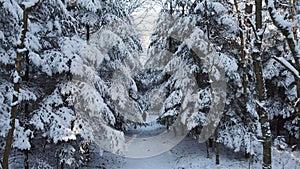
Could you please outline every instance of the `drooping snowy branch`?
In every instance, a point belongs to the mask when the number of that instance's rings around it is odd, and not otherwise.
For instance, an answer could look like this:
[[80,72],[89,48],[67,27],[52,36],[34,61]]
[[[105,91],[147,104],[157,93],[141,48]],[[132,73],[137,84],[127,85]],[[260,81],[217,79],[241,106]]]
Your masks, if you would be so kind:
[[297,70],[299,71],[300,69],[300,53],[298,45],[297,47],[296,39],[294,39],[293,30],[294,25],[295,27],[295,23],[290,22],[286,20],[281,16],[280,16],[275,8],[274,1],[275,0],[266,0],[269,12],[270,15],[274,25],[279,29],[286,38],[288,44],[295,61]]
[[295,78],[300,79],[299,72],[297,69],[284,58],[282,57],[278,57],[274,56],[273,59],[274,59],[287,69],[288,71],[292,73]]

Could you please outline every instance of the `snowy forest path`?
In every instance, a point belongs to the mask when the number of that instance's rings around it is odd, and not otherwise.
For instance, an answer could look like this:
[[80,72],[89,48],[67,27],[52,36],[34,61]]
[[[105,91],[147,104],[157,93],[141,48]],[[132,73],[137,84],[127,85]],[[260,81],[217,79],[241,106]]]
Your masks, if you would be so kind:
[[[217,168],[219,167],[214,164],[215,159],[214,154],[212,149],[210,149],[210,158],[207,158],[206,149],[205,143],[200,144],[194,139],[188,136],[184,139],[177,145],[171,149],[155,156],[150,157],[146,158],[124,158],[124,165],[120,168],[129,169],[163,169],[194,168],[201,168],[205,169]],[[166,130],[166,127],[158,124],[154,124],[149,126],[144,127],[144,126],[136,128],[129,129],[127,133],[125,133],[129,139],[127,143],[128,148],[133,148],[132,152],[133,151],[141,151],[141,147],[135,147],[129,145],[135,145],[137,141],[145,140],[140,144],[143,144],[145,149],[150,146],[146,144],[157,144],[147,141],[147,139],[158,135]],[[222,147],[224,153],[221,153],[228,158],[228,166],[233,159],[239,160],[242,155],[239,153],[235,154],[229,150]],[[235,165],[240,165],[241,161],[235,163]],[[244,159],[243,164],[246,163],[246,159]],[[246,167],[246,164],[242,167],[242,168]],[[235,167],[240,168],[241,167]]]
[[[234,168],[238,169],[251,168],[261,168],[261,161],[260,161],[262,154],[258,154],[254,157],[249,159],[245,158],[243,152],[236,152],[220,144],[220,159],[221,165],[215,165],[215,152],[213,148],[209,148],[209,158],[207,158],[206,147],[206,143],[200,143],[195,139],[187,135],[181,142],[170,150],[158,155],[146,158],[127,158],[119,156],[106,152],[99,158],[104,158],[98,162],[107,161],[99,165],[109,166],[110,169],[184,169],[223,169]],[[292,168],[300,165],[300,159],[296,158],[300,156],[298,151],[291,153],[287,151],[278,151],[274,146],[272,155],[273,161],[273,169],[280,169],[284,166]],[[151,137],[157,135],[165,130],[166,127],[155,124],[146,127],[142,126],[130,129],[126,132],[128,144],[134,144],[135,139]],[[97,164],[91,164],[94,165],[88,167],[95,167]],[[139,151],[139,149],[135,149],[135,151]],[[93,154],[98,156],[100,154]],[[91,158],[97,158],[96,156]]]

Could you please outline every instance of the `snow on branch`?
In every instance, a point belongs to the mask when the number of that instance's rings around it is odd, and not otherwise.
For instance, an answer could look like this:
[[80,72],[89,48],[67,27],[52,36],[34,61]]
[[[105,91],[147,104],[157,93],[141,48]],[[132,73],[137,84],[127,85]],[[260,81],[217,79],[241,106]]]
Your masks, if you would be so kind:
[[296,79],[300,79],[299,75],[299,71],[284,58],[282,57],[277,57],[275,56],[272,58],[278,62],[283,66],[289,71],[292,73],[295,78]]
[[21,3],[24,5],[25,9],[33,7],[40,1],[38,0],[31,0],[27,1]]
[[274,4],[274,0],[266,0],[267,5],[268,7],[269,13],[274,25],[279,29],[286,38],[288,44],[296,63],[296,64],[298,71],[300,67],[299,60],[299,50],[297,47],[296,42],[293,35],[292,27],[295,26],[295,23],[287,22],[289,21],[285,20],[282,16],[280,16],[275,8]]

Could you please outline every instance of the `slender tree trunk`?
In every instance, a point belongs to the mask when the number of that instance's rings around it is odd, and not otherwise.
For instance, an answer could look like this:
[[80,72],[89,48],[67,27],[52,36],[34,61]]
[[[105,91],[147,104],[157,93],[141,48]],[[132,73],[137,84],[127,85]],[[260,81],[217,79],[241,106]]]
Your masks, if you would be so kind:
[[[29,74],[30,69],[29,56],[29,52],[26,52],[25,63],[26,64],[25,69],[25,74],[23,78],[22,78],[25,83],[25,81],[28,82],[29,80],[29,76],[30,72]],[[27,123],[26,123],[29,119],[30,114],[29,109],[29,104],[27,103],[26,102],[24,106],[25,118],[25,129],[27,130],[29,127]],[[24,157],[25,155],[24,162],[24,169],[29,169],[29,150],[24,150]],[[29,141],[30,143],[30,140]]]
[[[295,19],[295,6],[294,8],[295,3],[294,5],[294,0],[290,0],[291,12],[292,20],[294,23]],[[295,25],[293,28],[294,39],[297,40],[298,39],[297,34],[297,28]]]
[[[242,92],[243,98],[243,103],[242,107],[243,113],[248,113],[246,106],[248,101],[247,91],[248,83],[247,73],[246,60],[245,43],[243,28],[242,18],[240,12],[238,5],[237,0],[234,0],[234,4],[236,9],[236,13],[238,14],[238,20],[240,32],[240,37],[241,53],[241,61],[243,73],[243,79],[242,83],[243,87],[243,94]],[[246,158],[250,158],[250,154],[245,151],[245,156]],[[246,121],[243,122],[247,123]]]
[[60,169],[64,169],[64,163],[62,161],[60,164]]
[[[172,24],[173,20],[173,0],[170,0],[169,3],[170,9],[169,13],[171,21],[170,26],[169,24],[169,29],[173,23]],[[168,39],[169,51],[172,52],[173,45],[172,44],[172,38],[171,35]]]
[[[29,53],[27,50],[25,53],[25,73],[23,77],[22,76],[22,81],[25,82],[25,81],[28,82],[29,80],[30,63],[29,58]],[[24,153],[24,169],[29,169],[29,150],[25,150],[23,151]],[[29,112],[29,104],[27,103],[25,103],[24,106],[25,120],[25,124],[29,118],[30,113]],[[28,129],[28,125],[26,123],[25,126],[25,130]]]
[[212,148],[213,146],[213,139],[211,138],[210,137],[208,141],[209,143],[209,147]]
[[219,144],[217,140],[218,138],[218,128],[216,128],[215,133],[215,139],[216,153],[216,165],[219,165],[220,163],[220,153],[219,155],[220,151],[219,148]]
[[89,44],[90,36],[90,25],[88,24],[86,24],[86,38],[87,44]]
[[[11,110],[10,125],[11,128],[10,128],[7,135],[6,140],[5,148],[3,158],[3,169],[8,169],[9,167],[9,157],[11,149],[11,146],[13,142],[13,139],[15,127],[15,122],[17,115],[18,110],[18,106],[19,104],[17,103],[18,101],[19,96],[18,96],[20,89],[20,85],[19,81],[15,83],[14,84],[14,89],[15,95],[14,93],[12,103],[13,105]],[[15,67],[16,65],[16,71],[19,76],[21,72],[21,54],[18,53],[17,55],[16,62]]]
[[18,112],[18,108],[20,104],[19,102],[20,85],[22,66],[22,57],[24,53],[19,51],[19,50],[23,50],[25,48],[24,41],[25,43],[26,34],[28,30],[28,15],[29,11],[33,9],[33,7],[37,5],[40,2],[37,2],[37,3],[30,7],[23,10],[23,29],[21,34],[20,43],[17,47],[17,55],[15,61],[15,69],[13,83],[14,92],[12,102],[11,114],[10,121],[10,127],[11,127],[8,132],[4,149],[3,159],[3,163],[2,165],[3,169],[8,169],[9,167],[9,158],[13,141],[15,126],[16,116],[17,118]]
[[25,54],[25,72],[23,77],[22,75],[22,80],[24,81],[28,81],[29,79],[30,64],[29,55],[29,51],[26,51]]
[[24,157],[25,155],[24,160],[24,169],[29,169],[30,168],[29,165],[29,150],[24,150]]
[[238,6],[237,1],[238,0],[234,0],[235,5],[236,9],[236,11],[238,14],[238,20],[240,31],[240,36],[239,34],[240,38],[241,48],[242,55],[241,60],[243,71],[243,93],[245,101],[248,101],[247,94],[247,88],[248,84],[247,77],[246,60],[245,44],[244,41],[244,34],[242,30],[243,29],[242,20]]
[[[8,169],[9,167],[9,157],[11,149],[11,146],[13,142],[13,139],[15,127],[15,121],[17,116],[19,103],[18,102],[19,98],[20,86],[20,81],[22,66],[21,67],[22,57],[22,52],[17,51],[17,55],[15,61],[15,76],[18,76],[18,81],[17,79],[13,79],[14,88],[14,92],[16,93],[13,94],[12,107],[11,111],[10,124],[11,128],[9,129],[8,134],[6,138],[6,142],[5,147],[3,158],[3,169]],[[23,27],[20,44],[18,45],[17,49],[21,49],[20,50],[24,48],[24,43],[27,31],[28,31],[28,11],[25,9],[23,12]]]
[[263,149],[263,164],[262,168],[265,169],[271,169],[272,167],[271,162],[271,137],[270,124],[268,120],[268,115],[265,111],[263,107],[263,103],[265,102],[266,98],[266,91],[264,79],[262,74],[261,53],[261,48],[263,36],[263,34],[257,34],[257,32],[261,32],[262,26],[262,0],[255,0],[256,10],[256,29],[254,33],[256,34],[256,37],[254,45],[254,49],[252,54],[254,70],[255,71],[257,86],[258,92],[259,102],[257,105],[257,111],[259,115],[261,128],[262,129]]
[[209,45],[208,43],[208,51],[210,51],[210,28],[209,15],[207,11],[208,11],[208,7],[207,2],[206,0],[204,6],[205,4],[205,13],[206,27],[208,41]]
[[[297,114],[298,120],[298,136],[299,134],[298,139],[300,138],[300,105],[299,101],[300,97],[300,80],[298,77],[296,81],[297,89],[297,99],[298,97],[297,103],[298,101],[297,106],[297,110],[298,108],[297,112],[298,116]],[[298,73],[300,71],[298,68]]]
[[170,0],[170,15],[173,15],[173,0]]
[[206,147],[207,157],[208,159],[210,155],[209,154],[209,142],[208,141],[204,142],[206,143]]

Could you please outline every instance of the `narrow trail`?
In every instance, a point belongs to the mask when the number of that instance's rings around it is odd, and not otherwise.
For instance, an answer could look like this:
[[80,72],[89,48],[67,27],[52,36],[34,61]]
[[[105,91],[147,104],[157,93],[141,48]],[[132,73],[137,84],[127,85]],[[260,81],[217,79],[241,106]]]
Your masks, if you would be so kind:
[[[214,153],[212,149],[210,149],[210,158],[207,158],[206,149],[206,145],[198,143],[197,140],[187,136],[178,144],[168,151],[158,155],[147,158],[124,158],[124,164],[121,169],[206,169],[218,168],[221,167],[214,164],[215,160]],[[126,134],[129,136],[131,144],[138,138],[146,139],[154,136],[159,134],[167,128],[156,124],[155,125],[146,127],[141,127],[134,129],[129,130]],[[238,159],[235,165],[239,165],[242,163],[246,164],[247,159],[243,159],[246,161],[240,161],[240,153],[235,154],[223,148],[222,149],[226,158],[234,158],[228,160]],[[139,149],[135,147],[134,151],[139,151]],[[145,142],[145,147],[147,147],[147,142]]]
[[[158,155],[147,158],[128,158],[122,157],[106,152],[101,156],[95,152],[92,156],[92,158],[97,158],[100,164],[93,163],[86,168],[118,169],[250,169],[261,168],[261,160],[262,154],[256,154],[256,156],[250,159],[244,158],[244,154],[241,152],[236,152],[221,145],[220,146],[220,165],[215,165],[215,153],[213,149],[209,147],[209,158],[207,158],[206,149],[206,145],[196,142],[198,141],[188,136],[177,145],[170,150]],[[273,169],[280,169],[285,168],[298,169],[294,166],[300,166],[300,151],[291,152],[290,150],[283,151],[279,151],[274,147],[272,156],[273,160]],[[127,143],[131,144],[138,138],[145,138],[157,135],[166,129],[158,125],[154,125],[156,126],[140,127],[130,130],[126,133],[127,137]],[[139,149],[135,149],[135,151],[139,151]]]

